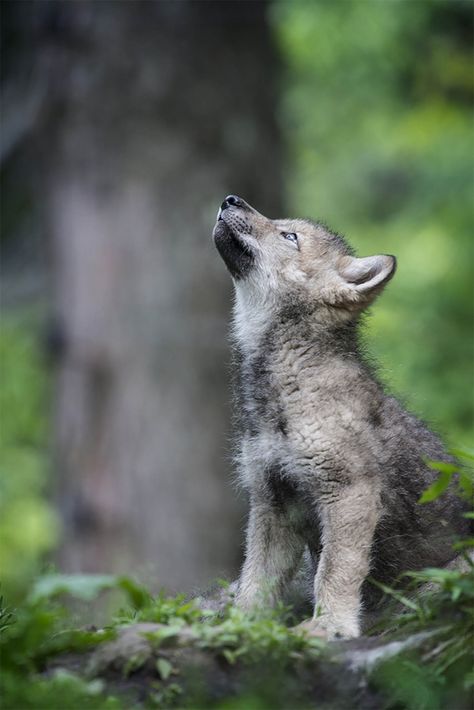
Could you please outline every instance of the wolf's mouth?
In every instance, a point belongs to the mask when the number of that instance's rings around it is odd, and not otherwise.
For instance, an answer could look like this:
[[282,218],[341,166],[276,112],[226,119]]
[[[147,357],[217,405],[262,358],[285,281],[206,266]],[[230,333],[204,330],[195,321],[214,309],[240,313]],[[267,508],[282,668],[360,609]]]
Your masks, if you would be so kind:
[[254,263],[255,257],[254,253],[249,244],[244,241],[240,235],[241,224],[242,220],[234,217],[229,220],[223,217],[222,210],[219,210],[216,223],[213,232],[213,238],[217,248],[226,265],[232,276],[236,279],[244,278],[248,273]]
[[233,230],[229,226],[223,219],[222,216],[218,216],[217,221],[214,227],[212,235],[215,241],[224,238],[233,236],[235,239],[238,235],[234,235]]

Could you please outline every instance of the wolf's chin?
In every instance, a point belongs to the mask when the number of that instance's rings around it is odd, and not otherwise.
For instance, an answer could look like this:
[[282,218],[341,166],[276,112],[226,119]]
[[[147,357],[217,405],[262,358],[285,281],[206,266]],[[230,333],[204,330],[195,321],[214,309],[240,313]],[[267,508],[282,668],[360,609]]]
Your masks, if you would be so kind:
[[255,258],[254,252],[246,242],[222,219],[218,219],[213,231],[213,238],[216,246],[229,271],[234,279],[241,279],[245,277],[254,264]]

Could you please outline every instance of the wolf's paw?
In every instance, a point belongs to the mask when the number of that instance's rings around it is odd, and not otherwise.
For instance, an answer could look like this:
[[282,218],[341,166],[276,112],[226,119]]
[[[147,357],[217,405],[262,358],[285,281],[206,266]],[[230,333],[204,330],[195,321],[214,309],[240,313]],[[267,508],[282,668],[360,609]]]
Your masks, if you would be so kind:
[[298,633],[300,633],[310,637],[314,637],[318,638],[327,639],[329,638],[328,630],[322,624],[318,623],[318,619],[310,618],[312,619],[308,619],[294,627],[294,630]]
[[332,640],[354,638],[360,635],[357,625],[346,625],[335,623],[322,617],[317,617],[306,620],[293,628],[297,633],[301,633],[311,637]]

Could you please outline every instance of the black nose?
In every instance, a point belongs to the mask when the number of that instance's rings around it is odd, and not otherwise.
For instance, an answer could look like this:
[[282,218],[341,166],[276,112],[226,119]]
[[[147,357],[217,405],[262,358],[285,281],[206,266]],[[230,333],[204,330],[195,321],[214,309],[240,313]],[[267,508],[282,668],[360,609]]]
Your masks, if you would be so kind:
[[229,207],[232,206],[241,207],[243,203],[243,201],[238,197],[234,195],[230,195],[226,197],[221,206],[221,209],[224,210]]

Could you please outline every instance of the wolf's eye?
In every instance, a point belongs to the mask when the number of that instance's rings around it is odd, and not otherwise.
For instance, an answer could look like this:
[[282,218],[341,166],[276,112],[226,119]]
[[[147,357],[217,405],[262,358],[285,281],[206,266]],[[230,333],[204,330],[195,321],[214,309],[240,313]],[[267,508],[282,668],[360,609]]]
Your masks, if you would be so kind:
[[298,239],[296,233],[290,233],[282,232],[281,234],[284,238],[289,240],[290,241],[291,241],[297,245],[298,243]]

